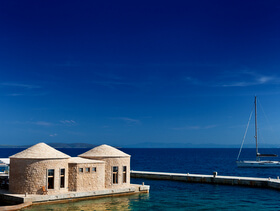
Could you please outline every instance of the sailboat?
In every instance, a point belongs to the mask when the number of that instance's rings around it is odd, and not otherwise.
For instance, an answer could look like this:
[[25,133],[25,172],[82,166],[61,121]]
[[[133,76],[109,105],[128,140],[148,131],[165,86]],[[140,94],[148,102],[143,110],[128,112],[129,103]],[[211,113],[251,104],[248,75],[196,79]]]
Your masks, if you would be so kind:
[[[240,155],[244,139],[243,140],[236,162],[238,167],[280,167],[280,161],[261,160],[261,158],[266,157],[277,157],[277,155],[275,154],[263,154],[259,153],[258,148],[258,143],[257,124],[257,97],[255,96],[254,104],[255,116],[255,134],[256,152],[256,160],[252,161],[240,161],[238,160]],[[245,138],[248,127],[248,124],[247,127],[244,137]]]

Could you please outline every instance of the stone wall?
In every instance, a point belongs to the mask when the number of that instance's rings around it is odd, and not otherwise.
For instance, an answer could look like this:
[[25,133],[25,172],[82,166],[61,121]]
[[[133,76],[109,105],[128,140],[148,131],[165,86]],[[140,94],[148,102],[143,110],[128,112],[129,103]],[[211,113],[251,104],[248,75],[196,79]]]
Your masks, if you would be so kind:
[[[42,188],[44,185],[49,194],[50,193],[61,193],[68,192],[68,159],[41,160],[27,159],[22,159],[10,158],[10,166],[9,187],[9,191],[12,193],[25,194],[23,193],[34,194],[42,194]],[[54,189],[47,189],[48,185],[47,173],[47,169],[54,169]],[[60,169],[65,168],[65,184],[64,188],[60,188]]]
[[[105,187],[108,188],[112,188],[129,187],[130,185],[130,157],[123,157],[117,158],[119,157],[106,158],[96,157],[94,158],[87,158],[89,159],[100,160],[105,161]],[[118,184],[113,184],[113,176],[112,178],[113,172],[113,166],[118,166]],[[123,166],[125,166],[127,167],[127,171],[126,175],[127,179],[126,178],[126,183],[123,183]]]
[[[89,191],[100,190],[105,189],[105,163],[69,163],[69,191]],[[97,168],[96,169],[96,172],[92,171],[93,167]],[[88,168],[91,170],[88,172],[86,172],[86,168]],[[83,170],[83,172],[78,171],[81,167]]]

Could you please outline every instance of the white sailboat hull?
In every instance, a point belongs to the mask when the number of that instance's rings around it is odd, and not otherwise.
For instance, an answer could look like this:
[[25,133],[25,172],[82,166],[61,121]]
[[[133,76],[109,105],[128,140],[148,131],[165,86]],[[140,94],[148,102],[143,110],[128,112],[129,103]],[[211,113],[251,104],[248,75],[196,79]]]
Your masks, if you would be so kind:
[[280,168],[280,161],[236,161],[237,165],[237,167],[255,167],[264,168],[275,167]]

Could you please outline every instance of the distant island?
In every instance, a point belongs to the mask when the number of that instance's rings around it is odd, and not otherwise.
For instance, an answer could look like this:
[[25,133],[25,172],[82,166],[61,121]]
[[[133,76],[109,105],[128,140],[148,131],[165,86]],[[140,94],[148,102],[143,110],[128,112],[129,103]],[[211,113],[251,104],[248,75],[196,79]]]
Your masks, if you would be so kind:
[[[97,145],[85,143],[46,143],[50,146],[56,148],[93,148],[97,146]],[[33,146],[31,145],[0,145],[0,148],[27,148]]]
[[[123,148],[240,148],[240,145],[238,144],[223,144],[209,143],[199,144],[191,143],[185,142],[187,143],[181,143],[175,142],[171,143],[151,142],[144,142],[140,143],[133,143],[125,145],[123,145]],[[261,145],[260,148],[280,148],[280,145],[278,144],[266,144],[265,146]],[[244,144],[243,148],[254,148],[255,146],[255,144]]]

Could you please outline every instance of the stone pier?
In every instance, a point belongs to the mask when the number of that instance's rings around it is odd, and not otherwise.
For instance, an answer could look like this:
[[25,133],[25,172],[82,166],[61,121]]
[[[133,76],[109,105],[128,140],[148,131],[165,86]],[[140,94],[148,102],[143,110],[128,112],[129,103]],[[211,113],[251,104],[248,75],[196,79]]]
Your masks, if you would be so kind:
[[169,180],[189,182],[196,183],[223,184],[221,185],[234,185],[245,186],[265,188],[271,188],[280,190],[280,180],[278,176],[276,179],[270,178],[259,178],[249,177],[227,176],[220,176],[217,172],[213,172],[213,174],[211,175],[193,174],[186,173],[188,174],[174,173],[155,172],[139,171],[131,171],[131,177],[134,178],[142,178],[158,180]]

